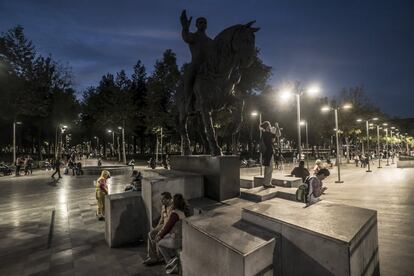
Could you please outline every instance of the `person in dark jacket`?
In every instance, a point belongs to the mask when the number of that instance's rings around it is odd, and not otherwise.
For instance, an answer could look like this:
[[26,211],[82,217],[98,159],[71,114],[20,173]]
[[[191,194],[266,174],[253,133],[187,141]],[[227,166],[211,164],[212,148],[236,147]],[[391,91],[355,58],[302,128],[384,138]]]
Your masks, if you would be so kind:
[[273,144],[273,139],[277,136],[272,130],[271,125],[269,121],[265,121],[259,126],[262,130],[261,148],[260,148],[262,155],[262,165],[265,167],[264,172],[264,179],[263,186],[266,188],[275,187],[271,183],[272,177],[274,153]]
[[59,158],[57,158],[54,163],[55,172],[53,173],[51,177],[54,178],[54,176],[57,172],[59,178],[62,178],[60,172],[61,162]]
[[304,183],[307,176],[308,177],[310,174],[308,170],[304,167],[305,163],[302,159],[299,163],[299,166],[294,168],[291,173],[291,175],[297,177],[301,177],[303,181]]

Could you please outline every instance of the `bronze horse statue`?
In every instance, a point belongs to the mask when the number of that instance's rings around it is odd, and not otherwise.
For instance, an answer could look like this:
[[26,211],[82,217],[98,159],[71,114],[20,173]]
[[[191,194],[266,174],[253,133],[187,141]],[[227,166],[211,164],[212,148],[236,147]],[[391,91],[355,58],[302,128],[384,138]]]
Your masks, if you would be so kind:
[[[251,27],[255,21],[245,24],[241,24],[229,27],[217,35],[212,42],[207,56],[196,72],[193,84],[191,89],[178,89],[176,97],[179,111],[179,130],[181,138],[181,151],[182,155],[191,155],[190,142],[187,130],[187,120],[189,115],[196,113],[200,113],[204,127],[204,130],[209,147],[211,156],[218,156],[222,155],[222,151],[217,142],[212,117],[212,112],[232,108],[237,104],[241,110],[244,102],[235,95],[234,87],[241,81],[240,69],[249,67],[253,63],[256,49],[255,44],[255,34],[260,28]],[[236,124],[237,133],[240,128],[241,122],[241,112]],[[184,70],[184,78],[186,73]]]

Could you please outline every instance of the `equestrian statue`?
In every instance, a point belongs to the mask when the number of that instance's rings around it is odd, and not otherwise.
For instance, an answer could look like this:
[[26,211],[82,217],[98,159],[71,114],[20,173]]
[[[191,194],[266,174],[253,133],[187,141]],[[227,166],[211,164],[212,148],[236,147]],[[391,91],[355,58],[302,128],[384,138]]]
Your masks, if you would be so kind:
[[244,104],[243,100],[236,96],[234,89],[241,79],[240,70],[251,66],[254,60],[256,48],[255,43],[255,34],[260,28],[251,27],[255,21],[244,24],[235,25],[225,29],[213,39],[206,36],[207,20],[203,17],[197,18],[196,22],[197,32],[191,33],[190,28],[192,17],[188,18],[184,9],[180,18],[182,29],[182,38],[189,46],[192,57],[191,62],[184,68],[183,87],[177,91],[176,98],[179,111],[179,130],[181,138],[181,155],[191,155],[190,142],[187,130],[187,120],[189,115],[199,113],[202,119],[204,130],[210,151],[211,156],[222,156],[222,151],[217,142],[211,112],[226,109],[239,111],[234,119],[237,125],[236,129],[238,133],[241,123],[241,111]]

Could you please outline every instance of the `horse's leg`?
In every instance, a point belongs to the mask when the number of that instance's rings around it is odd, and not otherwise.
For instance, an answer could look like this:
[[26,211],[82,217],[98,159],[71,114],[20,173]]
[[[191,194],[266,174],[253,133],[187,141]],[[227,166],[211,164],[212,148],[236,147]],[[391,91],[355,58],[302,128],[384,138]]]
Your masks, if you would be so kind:
[[191,155],[190,144],[190,142],[187,129],[187,119],[188,119],[186,111],[180,110],[179,115],[179,125],[178,123],[181,140],[181,155]]
[[205,129],[206,137],[209,144],[210,152],[212,156],[221,156],[222,154],[221,148],[220,148],[218,144],[215,136],[215,132],[211,116],[211,111],[206,110],[206,107],[202,106],[201,109],[201,114],[203,122]]

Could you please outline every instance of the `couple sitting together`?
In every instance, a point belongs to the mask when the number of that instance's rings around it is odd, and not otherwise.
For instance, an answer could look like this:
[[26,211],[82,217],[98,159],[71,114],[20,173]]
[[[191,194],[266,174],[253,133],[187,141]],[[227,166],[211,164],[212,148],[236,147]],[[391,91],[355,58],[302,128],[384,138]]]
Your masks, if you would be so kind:
[[161,216],[157,226],[148,233],[148,248],[147,258],[142,262],[146,265],[153,265],[165,262],[166,264],[166,270],[167,274],[175,273],[178,271],[179,263],[177,252],[182,246],[182,219],[189,216],[189,209],[182,195],[183,194],[175,194],[173,198],[169,192],[163,192],[161,200],[162,205]]

